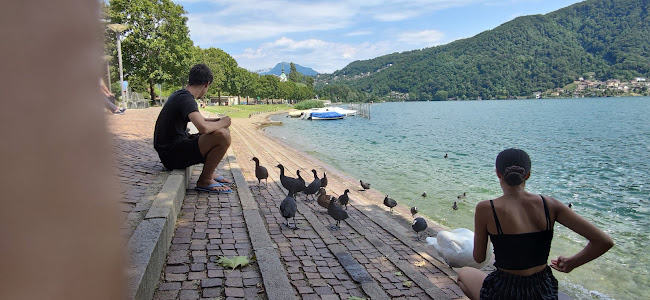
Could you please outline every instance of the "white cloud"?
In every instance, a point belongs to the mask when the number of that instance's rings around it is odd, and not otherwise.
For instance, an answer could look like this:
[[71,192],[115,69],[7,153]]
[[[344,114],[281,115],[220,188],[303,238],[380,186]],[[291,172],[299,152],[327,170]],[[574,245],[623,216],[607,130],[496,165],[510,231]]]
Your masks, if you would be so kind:
[[359,36],[372,34],[374,32],[367,30],[357,30],[359,31],[355,31],[344,34],[344,36],[352,37],[353,36]]
[[[542,0],[330,0],[296,1],[284,0],[174,0],[193,9],[188,15],[188,25],[192,39],[197,46],[206,47],[230,48],[229,52],[238,62],[240,66],[253,70],[268,68],[282,61],[291,61],[314,69],[320,72],[330,73],[345,66],[355,60],[368,59],[391,53],[443,44],[444,33],[431,28],[430,24],[425,25],[428,29],[411,27],[409,32],[399,27],[408,22],[448,8],[487,5],[506,5],[521,2],[537,2]],[[345,42],[337,42],[337,37],[345,37]],[[197,7],[201,7],[201,12],[195,12]]]
[[377,13],[372,17],[375,19],[379,21],[389,22],[400,21],[412,18],[420,14],[419,12],[415,11],[411,11],[401,10],[403,11],[391,12],[381,12]]
[[245,49],[242,54],[234,54],[233,57],[237,60],[239,65],[250,70],[257,70],[267,68],[273,66],[281,61],[294,62],[303,66],[310,67],[321,73],[330,73],[345,66],[355,60],[368,59],[389,53],[394,52],[391,47],[391,43],[384,42],[372,43],[350,44],[330,42],[314,39],[310,39],[298,41],[284,37],[275,41],[263,44],[258,49]]
[[[299,2],[286,0],[267,1],[245,0],[177,0],[179,4],[202,5],[206,8],[200,13],[188,13],[188,25],[193,40],[201,46],[218,43],[229,43],[245,41],[253,41],[265,38],[272,38],[294,33],[351,28],[352,32],[348,36],[354,36],[355,32],[359,35],[365,35],[365,31],[356,31],[352,27],[362,21],[373,20],[380,22],[395,22],[414,18],[451,7],[460,7],[483,2],[491,3],[517,1],[517,0],[402,0],[372,0],[360,1],[352,0]],[[518,0],[519,1],[537,1],[535,0]]]
[[404,32],[398,37],[398,41],[412,45],[418,45],[421,47],[429,47],[439,45],[444,37],[444,33],[440,31],[436,30],[424,30],[417,32]]
[[267,38],[280,36],[292,33],[314,31],[324,31],[343,28],[350,25],[351,11],[346,4],[341,2],[307,3],[293,3],[289,1],[256,1],[243,0],[239,1],[203,1],[207,4],[215,4],[216,8],[210,11],[188,14],[188,25],[193,40],[199,45],[221,43],[229,43],[245,41],[252,41]]

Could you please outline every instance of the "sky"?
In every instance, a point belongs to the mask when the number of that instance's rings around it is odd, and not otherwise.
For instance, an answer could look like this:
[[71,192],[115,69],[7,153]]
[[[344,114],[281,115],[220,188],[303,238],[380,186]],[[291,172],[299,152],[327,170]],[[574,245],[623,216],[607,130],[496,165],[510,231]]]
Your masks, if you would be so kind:
[[254,71],[270,69],[280,62],[293,62],[321,73],[332,73],[357,60],[365,60],[392,53],[443,45],[459,39],[469,38],[483,31],[492,29],[519,16],[545,14],[582,1],[576,0],[345,0],[323,1],[253,0],[172,0],[184,7],[187,13],[190,36],[194,44],[203,48],[215,47],[223,50],[237,60],[239,66]]

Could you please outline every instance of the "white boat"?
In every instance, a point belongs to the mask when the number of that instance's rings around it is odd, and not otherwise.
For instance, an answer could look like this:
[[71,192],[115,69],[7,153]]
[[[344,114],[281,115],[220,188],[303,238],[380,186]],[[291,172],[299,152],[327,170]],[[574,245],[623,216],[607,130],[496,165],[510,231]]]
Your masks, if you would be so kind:
[[346,115],[347,116],[352,116],[356,115],[357,111],[355,110],[351,110],[338,107],[334,106],[330,107],[318,108],[314,108],[310,110],[307,111],[310,112],[334,112]]
[[310,112],[304,115],[303,116],[304,119],[311,120],[333,120],[342,119],[346,117],[346,115],[344,114],[332,111],[328,111],[324,112]]
[[298,118],[303,116],[304,114],[309,112],[309,110],[298,110],[294,111],[290,111],[288,114],[290,117],[294,118]]

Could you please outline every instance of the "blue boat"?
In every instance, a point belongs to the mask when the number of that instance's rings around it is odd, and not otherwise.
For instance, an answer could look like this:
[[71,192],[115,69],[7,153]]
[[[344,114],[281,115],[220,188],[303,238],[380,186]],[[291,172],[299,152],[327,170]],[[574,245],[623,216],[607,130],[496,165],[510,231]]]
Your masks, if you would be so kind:
[[311,112],[308,117],[307,119],[316,120],[331,120],[342,119],[346,117],[346,114],[342,114],[337,112],[331,111],[327,112]]

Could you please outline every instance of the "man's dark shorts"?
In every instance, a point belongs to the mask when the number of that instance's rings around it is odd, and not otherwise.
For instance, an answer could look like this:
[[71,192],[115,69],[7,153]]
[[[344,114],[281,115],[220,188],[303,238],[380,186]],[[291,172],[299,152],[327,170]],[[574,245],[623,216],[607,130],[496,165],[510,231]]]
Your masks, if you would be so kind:
[[161,161],[166,168],[171,170],[174,169],[183,169],[192,165],[205,162],[205,158],[201,154],[198,143],[200,134],[192,134],[188,139],[180,141],[173,145],[169,150],[162,152],[158,152]]

